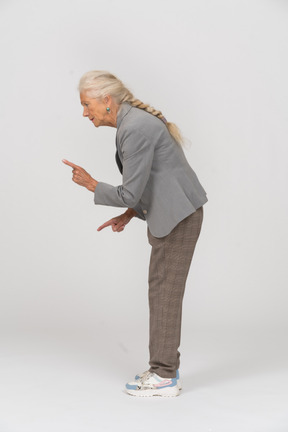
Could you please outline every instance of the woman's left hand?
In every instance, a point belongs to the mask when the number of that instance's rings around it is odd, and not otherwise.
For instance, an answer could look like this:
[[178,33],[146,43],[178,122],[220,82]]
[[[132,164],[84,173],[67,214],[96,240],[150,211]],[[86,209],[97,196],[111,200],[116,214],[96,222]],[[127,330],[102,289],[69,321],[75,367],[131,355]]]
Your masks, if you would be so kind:
[[64,159],[61,161],[67,165],[73,168],[72,173],[73,171],[73,175],[72,179],[73,181],[81,186],[85,187],[89,190],[93,192],[94,192],[96,187],[98,183],[95,179],[92,178],[90,174],[86,172],[83,168],[72,163]]

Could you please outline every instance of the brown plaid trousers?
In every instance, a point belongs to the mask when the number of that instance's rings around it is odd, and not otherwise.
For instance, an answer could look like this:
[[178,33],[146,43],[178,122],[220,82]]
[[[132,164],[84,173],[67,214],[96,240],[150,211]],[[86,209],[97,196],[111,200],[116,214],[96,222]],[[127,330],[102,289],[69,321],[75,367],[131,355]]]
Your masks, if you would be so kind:
[[180,354],[178,350],[180,344],[182,312],[182,303],[185,289],[186,281],[191,263],[197,241],[200,234],[203,218],[203,205],[193,213],[179,223],[167,236],[159,238],[152,236],[148,228],[148,238],[149,242],[152,247],[150,260],[149,273],[149,302],[150,320],[149,331],[150,371],[155,372],[160,376],[164,378],[169,378],[176,377],[176,371],[179,367],[180,361]]

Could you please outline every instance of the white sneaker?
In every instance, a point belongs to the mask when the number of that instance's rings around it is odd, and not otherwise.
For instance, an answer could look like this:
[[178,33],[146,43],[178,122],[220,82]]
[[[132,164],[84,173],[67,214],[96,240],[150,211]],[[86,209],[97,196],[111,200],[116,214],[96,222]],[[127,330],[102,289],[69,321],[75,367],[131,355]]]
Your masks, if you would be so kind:
[[[180,380],[180,376],[178,368],[176,371],[176,377],[177,383],[179,390],[182,390],[182,384]],[[145,375],[148,371],[146,371],[141,374],[137,374],[134,379],[137,380],[138,380]]]
[[130,382],[126,384],[126,389],[127,393],[134,396],[147,397],[155,396],[172,397],[178,396],[180,393],[177,383],[177,378],[163,378],[156,374],[151,372],[147,371],[137,380]]

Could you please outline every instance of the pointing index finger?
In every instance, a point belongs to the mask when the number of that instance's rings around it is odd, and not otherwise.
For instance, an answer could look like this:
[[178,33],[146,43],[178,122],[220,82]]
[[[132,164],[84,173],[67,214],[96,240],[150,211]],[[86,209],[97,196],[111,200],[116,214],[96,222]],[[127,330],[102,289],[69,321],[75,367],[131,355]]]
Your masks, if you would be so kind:
[[102,229],[114,224],[114,223],[113,219],[112,219],[108,221],[103,224],[99,227],[98,227],[97,231],[101,231]]
[[62,162],[67,165],[73,168],[79,168],[79,166],[76,166],[78,165],[71,163],[73,162],[69,162],[68,160],[63,159]]

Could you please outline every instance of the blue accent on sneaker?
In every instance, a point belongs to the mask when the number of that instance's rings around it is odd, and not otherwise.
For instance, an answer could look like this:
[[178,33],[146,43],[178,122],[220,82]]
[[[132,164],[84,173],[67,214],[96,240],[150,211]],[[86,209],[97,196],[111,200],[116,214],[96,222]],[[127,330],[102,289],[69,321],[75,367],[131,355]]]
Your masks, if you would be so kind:
[[137,390],[138,388],[138,386],[136,385],[131,385],[127,383],[126,386],[127,389],[133,390]]
[[168,385],[164,386],[163,387],[163,388],[168,387],[172,387],[177,386],[177,379],[175,378],[170,379],[172,380],[172,383]]

